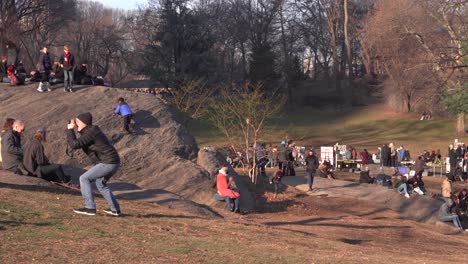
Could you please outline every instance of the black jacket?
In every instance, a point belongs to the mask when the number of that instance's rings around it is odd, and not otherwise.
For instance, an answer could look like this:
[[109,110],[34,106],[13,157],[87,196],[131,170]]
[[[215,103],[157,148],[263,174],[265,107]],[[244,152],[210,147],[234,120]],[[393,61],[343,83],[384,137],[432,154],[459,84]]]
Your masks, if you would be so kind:
[[47,51],[47,53],[40,52],[39,62],[40,64],[40,71],[43,72],[50,72],[52,68],[52,64],[51,62],[50,55]]
[[115,164],[120,164],[120,159],[118,154],[116,150],[110,143],[108,139],[98,126],[86,126],[83,130],[79,132],[81,134],[80,138],[76,138],[74,130],[71,129],[67,130],[67,139],[69,146],[73,149],[82,149],[90,158],[94,163]]
[[67,71],[72,71],[74,70],[75,62],[74,55],[70,53],[70,65],[68,65],[68,64],[65,60],[64,54],[62,54],[61,59],[60,57],[59,63],[63,65],[63,69]]
[[21,144],[21,137],[15,132],[11,129],[9,129],[3,134],[1,143],[2,145],[1,153],[2,155],[2,165],[5,170],[10,169],[16,167],[22,163],[23,157],[23,150]]
[[41,176],[39,165],[40,166],[50,165],[49,161],[45,155],[43,146],[41,142],[36,139],[32,139],[25,144],[24,149],[23,165],[28,172],[41,178]]
[[318,163],[317,157],[315,155],[313,156],[307,156],[305,160],[306,164],[306,172],[313,173],[315,173],[317,169],[319,164]]

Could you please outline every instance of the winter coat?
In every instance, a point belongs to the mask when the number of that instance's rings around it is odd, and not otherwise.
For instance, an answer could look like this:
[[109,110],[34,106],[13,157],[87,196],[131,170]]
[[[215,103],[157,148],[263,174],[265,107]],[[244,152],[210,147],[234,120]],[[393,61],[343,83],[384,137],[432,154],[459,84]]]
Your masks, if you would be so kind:
[[217,191],[220,196],[225,197],[227,196],[228,197],[232,199],[240,197],[240,195],[238,192],[234,191],[229,188],[230,184],[230,179],[228,182],[227,176],[221,173],[220,172],[217,176]]
[[2,158],[2,165],[5,170],[14,168],[21,164],[23,159],[23,150],[21,144],[21,137],[15,132],[11,129],[9,129],[3,134],[1,144],[2,146],[1,150]]
[[453,149],[451,150],[449,150],[449,163],[451,167],[456,167],[457,165],[457,160],[458,162],[457,155],[457,154],[455,150]]
[[110,143],[106,135],[102,132],[98,126],[87,126],[79,132],[81,135],[77,140],[75,133],[73,129],[68,129],[67,133],[67,137],[68,145],[73,149],[82,149],[90,158],[94,163],[115,164],[120,164],[120,159],[118,154],[116,150]]
[[309,156],[311,155],[307,156],[305,160],[306,164],[306,172],[311,173],[315,173],[319,165],[317,158],[315,155]]
[[132,113],[131,109],[128,104],[124,103],[125,104],[118,104],[115,110],[114,109],[114,113],[122,116],[123,117],[128,115],[132,115]]
[[23,165],[28,172],[41,178],[41,171],[39,166],[50,165],[49,161],[44,152],[44,147],[41,142],[36,139],[33,139],[25,144],[24,149]]
[[66,71],[73,71],[75,66],[75,60],[74,55],[70,53],[70,57],[69,58],[70,62],[70,66],[65,60],[65,57],[63,53],[60,58],[59,63],[63,65],[63,69]]
[[442,186],[442,197],[447,198],[451,198],[451,192],[452,192],[451,188],[451,184],[447,178],[442,182],[441,188]]
[[39,62],[40,64],[40,72],[50,72],[52,68],[52,64],[51,62],[50,55],[47,51],[47,53],[40,52]]

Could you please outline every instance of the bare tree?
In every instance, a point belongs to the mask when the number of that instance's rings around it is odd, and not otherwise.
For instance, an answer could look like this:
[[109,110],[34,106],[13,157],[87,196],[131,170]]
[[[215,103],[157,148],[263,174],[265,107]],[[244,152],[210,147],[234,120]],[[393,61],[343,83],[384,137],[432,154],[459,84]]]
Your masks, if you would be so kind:
[[247,160],[249,164],[249,175],[253,183],[257,183],[257,162],[255,156],[257,143],[263,134],[268,118],[282,109],[284,102],[283,97],[265,91],[263,84],[257,84],[240,86],[233,89],[229,86],[225,86],[221,88],[219,98],[213,103],[213,114],[212,119],[215,126],[219,128],[232,143],[237,138],[243,142]]

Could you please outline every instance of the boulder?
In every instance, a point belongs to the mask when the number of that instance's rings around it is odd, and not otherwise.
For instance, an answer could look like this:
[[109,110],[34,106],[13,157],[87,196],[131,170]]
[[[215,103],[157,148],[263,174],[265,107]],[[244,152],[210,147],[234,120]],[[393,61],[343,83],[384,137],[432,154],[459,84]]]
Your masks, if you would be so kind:
[[[251,192],[250,192],[248,183],[241,178],[227,161],[225,157],[219,152],[215,150],[209,149],[201,149],[198,154],[197,163],[207,171],[209,172],[212,184],[214,186],[216,182],[216,177],[218,174],[218,170],[222,167],[228,167],[229,171],[229,175],[232,175],[237,189],[238,189],[241,195],[240,200],[240,204],[241,210],[246,211],[251,211],[255,209],[255,200]],[[213,193],[215,193],[216,189],[213,189]]]
[[[179,121],[175,110],[168,106],[163,99],[156,95],[131,92],[113,88],[99,87],[77,86],[74,93],[64,93],[61,87],[52,87],[53,92],[39,93],[35,91],[37,85],[28,85],[17,89],[0,86],[0,122],[9,117],[24,120],[26,128],[23,138],[23,143],[31,138],[37,128],[46,127],[48,132],[47,141],[44,145],[46,153],[53,163],[59,163],[81,168],[87,168],[91,165],[87,156],[80,150],[74,151],[73,157],[66,156],[66,127],[69,120],[84,112],[90,112],[93,116],[93,124],[99,126],[112,142],[121,157],[121,168],[109,183],[123,182],[134,185],[143,190],[163,190],[181,198],[190,200],[197,204],[203,204],[208,205],[212,203],[212,191],[210,183],[210,175],[201,167],[194,162],[197,156],[198,148],[194,138]],[[119,97],[124,97],[134,112],[133,135],[128,135],[123,130],[122,118],[113,112]]]

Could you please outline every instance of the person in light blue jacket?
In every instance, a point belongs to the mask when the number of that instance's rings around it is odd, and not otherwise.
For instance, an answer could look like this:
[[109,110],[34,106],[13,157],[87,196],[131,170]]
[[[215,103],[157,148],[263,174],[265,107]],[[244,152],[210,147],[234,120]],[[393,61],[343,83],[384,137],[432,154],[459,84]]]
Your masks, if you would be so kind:
[[130,128],[129,126],[133,117],[133,114],[129,105],[125,102],[124,98],[120,97],[119,99],[118,97],[118,104],[115,110],[114,109],[114,113],[120,115],[122,118],[124,126],[124,130],[128,133],[131,134]]

